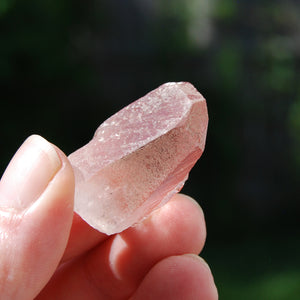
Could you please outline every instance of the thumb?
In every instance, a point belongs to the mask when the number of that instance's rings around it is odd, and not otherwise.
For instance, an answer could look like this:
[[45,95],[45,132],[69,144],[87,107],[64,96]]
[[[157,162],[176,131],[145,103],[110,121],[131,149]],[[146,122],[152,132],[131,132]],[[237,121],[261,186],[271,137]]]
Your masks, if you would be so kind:
[[0,182],[0,291],[1,299],[33,299],[45,285],[56,269],[65,249],[71,226],[73,214],[74,178],[72,169],[65,155],[56,147],[41,137],[35,135],[28,138],[13,157]]

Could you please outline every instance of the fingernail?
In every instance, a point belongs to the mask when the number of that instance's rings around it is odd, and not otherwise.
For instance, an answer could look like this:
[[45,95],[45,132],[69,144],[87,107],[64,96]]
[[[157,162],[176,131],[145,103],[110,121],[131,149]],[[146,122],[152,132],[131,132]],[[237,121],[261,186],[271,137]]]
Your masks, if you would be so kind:
[[45,190],[52,179],[61,167],[62,166],[62,162],[53,146],[43,138],[37,135],[31,136],[24,142],[10,162],[0,182],[0,208],[9,209],[13,209],[17,211],[22,211],[31,206],[40,196]]

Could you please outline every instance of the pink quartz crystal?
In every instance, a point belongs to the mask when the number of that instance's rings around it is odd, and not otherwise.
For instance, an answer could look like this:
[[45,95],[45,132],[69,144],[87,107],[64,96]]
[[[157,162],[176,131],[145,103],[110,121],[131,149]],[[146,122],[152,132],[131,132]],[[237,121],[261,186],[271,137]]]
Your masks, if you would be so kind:
[[138,100],[132,103],[105,121],[97,130],[93,138],[88,144],[71,154],[69,158],[74,170],[76,183],[75,196],[75,211],[90,225],[103,233],[112,234],[120,232],[136,223],[148,215],[156,208],[166,203],[172,195],[181,189],[188,176],[189,171],[200,157],[204,149],[208,122],[207,109],[205,99],[190,83],[180,82],[178,83],[166,83]]

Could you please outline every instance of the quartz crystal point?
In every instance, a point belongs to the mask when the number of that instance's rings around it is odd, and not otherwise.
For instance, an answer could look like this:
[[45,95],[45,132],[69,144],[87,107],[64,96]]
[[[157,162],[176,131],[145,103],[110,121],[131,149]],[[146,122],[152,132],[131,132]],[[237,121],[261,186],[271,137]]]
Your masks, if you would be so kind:
[[188,176],[189,171],[200,157],[204,149],[208,122],[207,108],[205,100],[197,90],[190,83],[180,82],[176,83],[166,83],[126,107],[108,119],[97,129],[93,138],[88,144],[68,156],[75,172],[75,211],[90,225],[103,233],[112,234],[120,232],[136,223],[148,215],[156,208],[166,203],[172,195],[181,189]]

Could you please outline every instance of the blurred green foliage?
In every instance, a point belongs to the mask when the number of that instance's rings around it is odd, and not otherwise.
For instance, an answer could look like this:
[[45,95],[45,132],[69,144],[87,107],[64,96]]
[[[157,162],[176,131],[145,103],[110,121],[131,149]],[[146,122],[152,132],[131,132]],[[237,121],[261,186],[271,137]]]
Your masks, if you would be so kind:
[[205,250],[205,256],[208,262],[213,262],[213,267],[214,277],[219,289],[220,299],[243,299],[247,300],[254,299],[279,300],[291,299],[295,300],[299,298],[300,287],[299,283],[300,279],[300,271],[299,267],[300,259],[298,255],[300,245],[299,241],[290,235],[277,237],[272,236],[262,239],[256,237],[250,238],[244,242],[233,242],[225,246],[217,243],[209,251]]
[[[299,67],[300,59],[299,35],[300,25],[300,8],[296,1],[264,1],[204,0],[128,1],[30,0],[0,0],[0,47],[1,127],[0,167],[3,172],[10,158],[24,139],[32,133],[41,134],[69,153],[89,140],[99,123],[125,105],[166,81],[191,81],[207,99],[210,118],[206,149],[199,163],[193,170],[184,190],[196,198],[205,210],[209,233],[204,255],[212,266],[222,299],[297,299],[300,284],[298,250],[299,242],[289,248],[284,237],[288,236],[291,243],[299,238],[300,112]],[[269,260],[274,269],[263,263],[264,259]],[[261,250],[261,239],[267,245]],[[281,262],[286,262],[286,268],[282,269]],[[283,247],[276,251],[277,243]],[[245,260],[240,260],[241,252]]]

